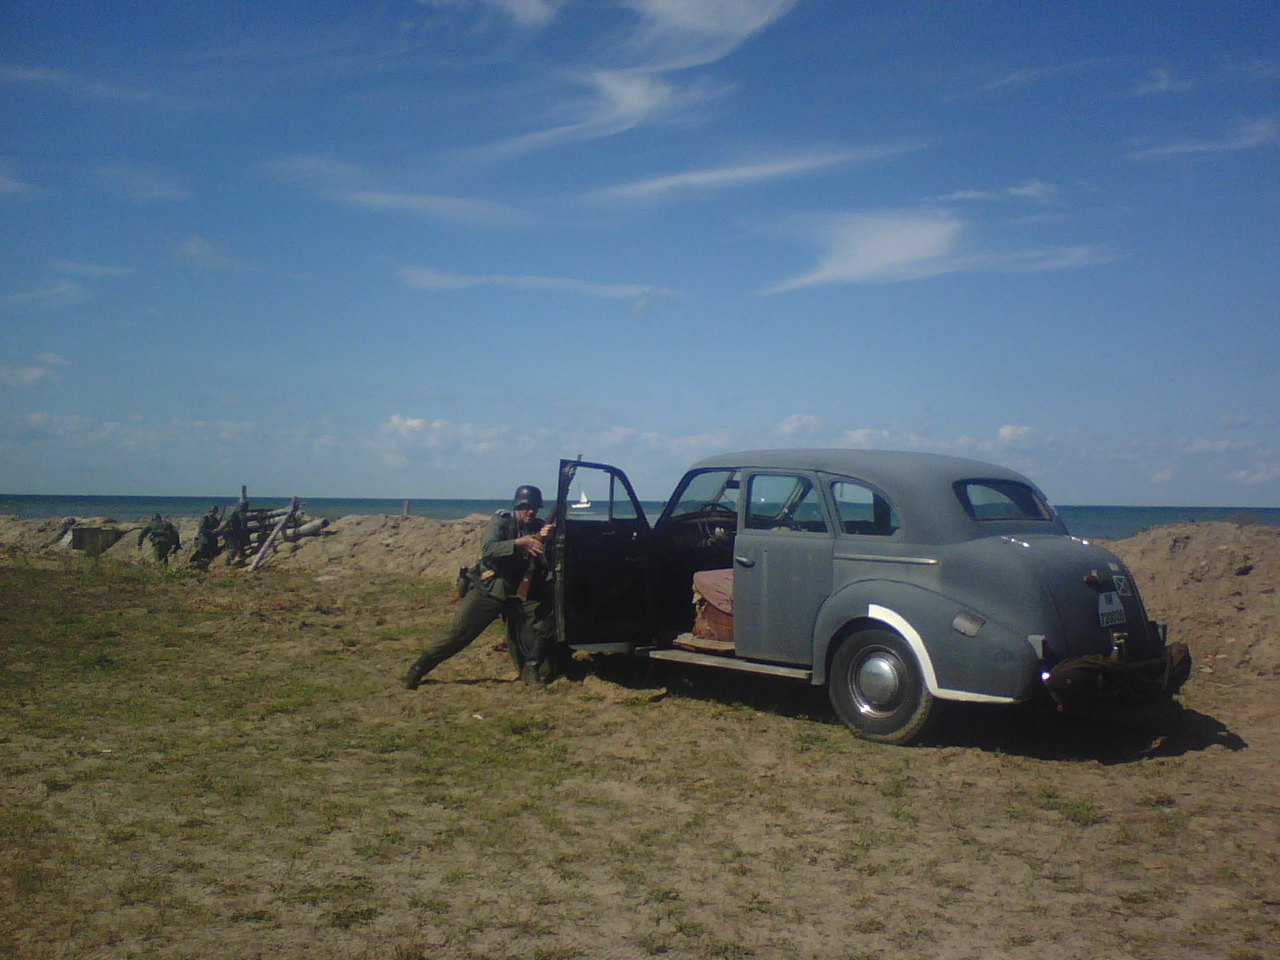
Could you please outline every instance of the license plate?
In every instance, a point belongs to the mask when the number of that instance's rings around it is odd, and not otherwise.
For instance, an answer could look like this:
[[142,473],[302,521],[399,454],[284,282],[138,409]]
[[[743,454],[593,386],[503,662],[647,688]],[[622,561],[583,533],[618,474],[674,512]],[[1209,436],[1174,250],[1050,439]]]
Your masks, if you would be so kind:
[[1120,596],[1116,591],[1099,594],[1098,609],[1100,624],[1105,627],[1118,625],[1126,622],[1126,616]]

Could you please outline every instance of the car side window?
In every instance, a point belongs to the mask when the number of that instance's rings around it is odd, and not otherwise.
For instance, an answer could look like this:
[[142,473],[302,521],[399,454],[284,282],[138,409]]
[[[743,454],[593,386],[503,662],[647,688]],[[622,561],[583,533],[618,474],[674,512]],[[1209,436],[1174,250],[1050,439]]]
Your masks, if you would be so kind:
[[839,481],[832,484],[833,495],[840,518],[841,531],[847,534],[889,536],[896,532],[900,525],[900,519],[891,504],[881,495],[871,487],[851,481]]
[[750,481],[746,523],[747,529],[766,530],[787,530],[815,533],[827,533],[828,527],[824,516],[818,489],[808,478],[791,475],[755,475]]
[[636,520],[640,514],[627,489],[611,471],[589,464],[574,465],[565,505],[565,515],[572,520]]

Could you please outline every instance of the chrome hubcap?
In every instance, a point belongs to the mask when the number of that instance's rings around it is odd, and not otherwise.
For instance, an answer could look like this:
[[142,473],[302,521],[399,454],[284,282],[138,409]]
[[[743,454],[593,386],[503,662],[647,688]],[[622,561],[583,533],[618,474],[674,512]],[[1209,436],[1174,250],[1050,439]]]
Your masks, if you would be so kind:
[[902,662],[892,653],[882,650],[869,651],[855,664],[852,679],[852,691],[859,710],[865,714],[878,715],[889,715],[900,704],[905,686],[905,672]]

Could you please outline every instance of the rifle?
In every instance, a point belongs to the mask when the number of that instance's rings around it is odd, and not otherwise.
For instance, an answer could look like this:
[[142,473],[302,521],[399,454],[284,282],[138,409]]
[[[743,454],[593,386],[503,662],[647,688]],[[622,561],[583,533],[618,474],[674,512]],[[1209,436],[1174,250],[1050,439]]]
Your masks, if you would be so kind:
[[[517,589],[516,594],[520,600],[528,600],[533,578],[537,570],[539,557],[530,555],[528,566]],[[549,526],[554,527],[556,523],[556,515],[559,504],[557,503],[552,509],[542,526]],[[547,539],[542,537],[540,530],[535,536],[545,545]]]

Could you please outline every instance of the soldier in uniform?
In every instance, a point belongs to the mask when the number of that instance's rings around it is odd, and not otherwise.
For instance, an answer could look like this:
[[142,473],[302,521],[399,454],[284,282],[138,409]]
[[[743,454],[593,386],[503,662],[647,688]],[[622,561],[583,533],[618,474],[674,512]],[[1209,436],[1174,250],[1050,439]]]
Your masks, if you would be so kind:
[[241,560],[248,546],[249,533],[248,535],[246,506],[243,500],[228,513],[219,529],[224,541],[226,556],[226,562],[228,566]]
[[[546,683],[552,676],[551,652],[554,624],[545,556],[545,542],[554,528],[537,517],[543,503],[541,491],[536,486],[522,485],[516,490],[511,511],[499,511],[491,520],[483,542],[481,561],[466,573],[467,589],[448,632],[431,642],[403,679],[406,688],[415,690],[426,675],[442,662],[465,648],[500,616],[508,624],[508,648],[523,680],[530,683]],[[528,598],[519,597],[521,585],[530,572]]]
[[181,545],[179,532],[172,522],[162,519],[160,514],[156,513],[149,524],[140,530],[138,538],[138,548],[142,547],[144,540],[150,540],[155,558],[158,562],[167,564],[170,555],[179,549]]
[[190,561],[191,565],[206,570],[217,553],[217,530],[220,522],[219,509],[215,504],[201,519],[196,538],[195,550]]

